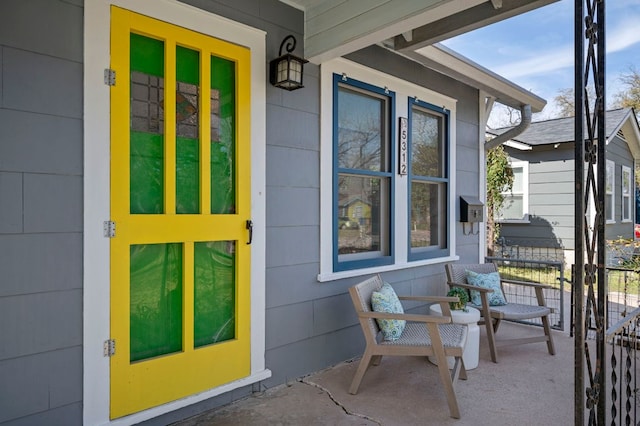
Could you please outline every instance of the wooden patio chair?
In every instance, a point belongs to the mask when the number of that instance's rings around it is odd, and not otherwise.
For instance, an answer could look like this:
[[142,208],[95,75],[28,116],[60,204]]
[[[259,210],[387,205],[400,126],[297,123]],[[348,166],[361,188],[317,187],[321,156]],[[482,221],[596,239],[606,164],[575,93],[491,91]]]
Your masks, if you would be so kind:
[[[426,361],[428,357],[435,357],[441,381],[445,391],[451,417],[459,418],[460,414],[454,388],[458,378],[466,379],[466,372],[462,358],[467,336],[467,328],[463,325],[451,323],[450,310],[448,302],[457,301],[458,297],[399,296],[399,300],[410,300],[428,302],[437,302],[441,304],[443,316],[374,312],[371,303],[372,294],[383,286],[384,282],[378,274],[348,289],[366,340],[366,348],[350,386],[349,393],[356,394],[366,371],[370,365],[379,365],[383,356],[424,356]],[[381,330],[376,319],[399,319],[407,321],[404,330],[398,339],[392,341],[382,340],[380,334]],[[446,356],[454,356],[454,366],[450,372]]]
[[[489,302],[489,294],[494,290],[479,287],[468,284],[466,271],[471,271],[481,274],[498,272],[497,266],[493,263],[484,264],[449,264],[445,265],[447,277],[449,287],[460,287],[469,291],[474,290],[480,292],[481,304],[477,306],[473,305],[480,310],[482,319],[480,323],[484,323],[486,327],[486,333],[490,349],[491,358],[493,362],[498,362],[497,345],[502,346],[541,342],[546,342],[550,355],[556,355],[550,327],[549,315],[554,311],[546,305],[543,290],[553,288],[550,286],[537,283],[509,280],[500,278],[500,287],[504,294],[504,283],[533,288],[536,295],[537,305],[510,303],[500,306],[491,306]],[[527,320],[541,317],[544,335],[514,339],[505,339],[496,341],[495,335],[502,320]]]

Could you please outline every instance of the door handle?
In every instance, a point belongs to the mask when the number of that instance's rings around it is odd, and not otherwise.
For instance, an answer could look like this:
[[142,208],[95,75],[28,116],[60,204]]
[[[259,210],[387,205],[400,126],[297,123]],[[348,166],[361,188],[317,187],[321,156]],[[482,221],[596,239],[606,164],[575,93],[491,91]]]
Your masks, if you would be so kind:
[[253,222],[250,220],[246,220],[246,228],[249,232],[249,239],[247,243],[245,244],[249,245],[252,243],[253,233]]

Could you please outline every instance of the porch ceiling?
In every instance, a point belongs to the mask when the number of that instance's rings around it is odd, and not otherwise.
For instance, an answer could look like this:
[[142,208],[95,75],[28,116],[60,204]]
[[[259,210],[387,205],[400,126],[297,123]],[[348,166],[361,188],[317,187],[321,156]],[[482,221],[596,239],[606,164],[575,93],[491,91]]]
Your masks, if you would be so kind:
[[412,51],[455,36],[549,4],[558,0],[280,0],[305,12],[305,31],[304,48],[306,59],[316,64],[392,38],[395,50]]

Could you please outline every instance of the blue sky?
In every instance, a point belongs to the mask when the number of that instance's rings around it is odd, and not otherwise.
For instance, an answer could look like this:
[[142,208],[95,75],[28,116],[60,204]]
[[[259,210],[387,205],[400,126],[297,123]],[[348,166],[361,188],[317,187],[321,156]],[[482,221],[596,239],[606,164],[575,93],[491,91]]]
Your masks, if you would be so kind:
[[[574,0],[562,0],[538,9],[462,35],[443,42],[446,46],[547,100],[547,106],[542,113],[534,116],[535,120],[555,117],[553,99],[561,89],[574,87]],[[609,104],[614,94],[621,89],[619,76],[633,66],[640,71],[640,0],[609,0],[605,2],[606,28],[606,93]]]

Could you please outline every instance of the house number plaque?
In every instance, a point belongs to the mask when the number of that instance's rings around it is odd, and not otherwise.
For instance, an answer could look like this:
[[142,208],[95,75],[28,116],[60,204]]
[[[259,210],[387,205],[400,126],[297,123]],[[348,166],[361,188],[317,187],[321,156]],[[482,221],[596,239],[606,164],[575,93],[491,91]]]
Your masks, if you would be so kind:
[[402,176],[407,175],[408,171],[407,168],[408,160],[407,155],[408,157],[408,119],[405,117],[399,117],[399,163],[398,174]]

